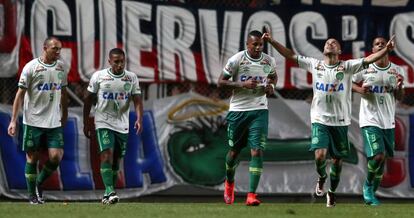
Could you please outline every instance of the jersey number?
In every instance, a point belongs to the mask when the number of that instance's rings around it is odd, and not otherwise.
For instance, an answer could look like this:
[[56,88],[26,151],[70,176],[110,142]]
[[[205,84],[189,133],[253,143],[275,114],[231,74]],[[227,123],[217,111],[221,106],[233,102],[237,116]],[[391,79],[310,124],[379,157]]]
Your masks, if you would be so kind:
[[332,97],[333,99],[332,95],[326,95],[326,103],[332,103]]
[[50,93],[50,102],[52,102],[54,98],[54,93]]
[[383,104],[384,102],[384,96],[380,96],[379,100],[379,104]]

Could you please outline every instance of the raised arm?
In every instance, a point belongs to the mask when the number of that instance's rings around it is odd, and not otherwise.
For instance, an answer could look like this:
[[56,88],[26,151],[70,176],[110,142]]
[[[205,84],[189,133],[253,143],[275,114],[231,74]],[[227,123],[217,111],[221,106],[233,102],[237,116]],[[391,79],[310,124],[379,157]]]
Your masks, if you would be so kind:
[[364,65],[367,65],[372,63],[378,60],[383,57],[394,48],[395,44],[394,39],[395,39],[395,35],[394,34],[388,42],[387,41],[386,47],[385,47],[379,51],[368,56],[363,59]]
[[297,58],[297,55],[291,50],[287,48],[272,38],[269,32],[265,32],[262,37],[264,40],[265,41],[269,43],[283,56],[287,59],[291,60],[295,62],[296,62]]

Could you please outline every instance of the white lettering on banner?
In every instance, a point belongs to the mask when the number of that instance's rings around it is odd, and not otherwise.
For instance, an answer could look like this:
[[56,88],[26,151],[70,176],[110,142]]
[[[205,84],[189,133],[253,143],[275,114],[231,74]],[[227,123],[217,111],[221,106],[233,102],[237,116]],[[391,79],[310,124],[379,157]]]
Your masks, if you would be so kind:
[[346,16],[342,16],[342,40],[345,41],[349,41],[354,40],[357,38],[358,32],[358,26],[357,28],[358,23],[357,19],[355,16],[351,15],[344,15]]
[[[58,36],[72,36],[71,19],[70,20],[71,15],[70,10],[64,2],[60,0],[37,0],[33,5],[31,13],[31,41],[33,56],[37,57],[41,55],[43,50],[43,44],[44,40],[48,37],[47,28],[47,12],[50,11],[53,19],[53,27],[51,35]],[[71,50],[69,49],[62,48],[61,52],[62,58],[67,64],[71,64]]]
[[353,5],[362,6],[363,4],[363,0],[320,0],[321,4],[338,5]]
[[19,52],[20,38],[22,32],[22,27],[24,24],[24,16],[20,16],[24,10],[22,6],[16,2],[8,0],[4,0],[0,2],[0,7],[1,11],[0,18],[0,64],[2,69],[0,72],[0,78],[5,77],[14,77],[18,69]]
[[239,51],[241,27],[242,28],[241,24],[243,13],[241,12],[225,12],[224,16],[221,47],[219,42],[217,20],[217,14],[216,10],[206,10],[200,9],[198,13],[199,17],[200,38],[202,57],[204,70],[209,83],[217,83],[219,77],[225,64],[226,60]]
[[355,41],[353,42],[352,43],[352,57],[356,59],[357,58],[361,58],[365,56],[364,47],[365,49],[365,42],[363,41]]
[[374,6],[391,7],[399,7],[406,6],[409,2],[411,0],[392,0],[394,1],[386,0],[371,0],[371,4]]
[[311,33],[312,39],[326,40],[328,36],[327,24],[324,18],[321,14],[314,12],[302,12],[295,15],[292,19],[290,23],[289,32],[290,41],[293,49],[296,53],[305,56],[313,57],[319,59],[323,59],[323,53],[316,47],[311,44],[306,38],[306,32],[309,27],[311,29]]
[[[246,25],[245,36],[245,42],[247,39],[248,33],[253,30],[262,30],[265,25],[269,30],[273,38],[282,44],[286,44],[286,37],[285,39],[286,34],[284,26],[282,20],[275,14],[271,12],[265,11],[260,11],[251,15]],[[275,58],[276,62],[276,69],[278,73],[278,78],[277,87],[283,87],[285,83],[285,60],[283,56],[276,51],[273,47],[269,45],[270,48],[267,53]]]
[[[99,23],[95,24],[94,0],[78,0],[76,3],[77,21],[76,19],[77,24],[78,66],[79,73],[82,79],[86,81],[91,77],[94,72],[105,67],[107,64],[107,55],[111,49],[117,46],[116,33],[116,9],[114,1],[98,1],[99,7]],[[95,40],[96,25],[99,25],[100,34],[99,35],[100,50],[95,54],[95,46],[96,38]],[[95,69],[95,60],[99,61]]]
[[173,6],[157,6],[157,23],[158,49],[158,61],[160,72],[160,79],[165,80],[183,80],[184,78],[176,78],[175,61],[175,55],[178,55],[181,77],[184,77],[189,80],[196,81],[197,77],[194,57],[193,52],[190,48],[194,42],[196,33],[196,26],[195,19],[192,13],[185,9]]
[[[406,6],[409,2],[409,0],[392,0],[394,1],[386,0],[371,0],[371,5],[375,6],[388,7],[397,7]],[[350,5],[363,6],[363,0],[321,0],[320,2],[321,4],[340,5]],[[312,5],[313,4],[313,0],[301,0],[301,3],[304,4]]]
[[143,34],[140,27],[140,20],[144,20],[150,22],[151,20],[152,5],[144,3],[128,1],[122,1],[123,20],[124,46],[127,55],[128,61],[126,67],[128,69],[133,69],[133,71],[141,76],[141,80],[146,79],[150,81],[154,81],[154,68],[150,67],[146,67],[142,66],[141,62],[142,60],[141,55],[141,51],[152,52],[153,48],[152,39],[152,35]]
[[[390,36],[396,35],[395,41],[396,39],[396,45],[394,50],[398,56],[399,56],[413,68],[414,68],[414,57],[413,53],[414,49],[414,12],[407,13],[396,14],[391,22],[390,29]],[[406,79],[405,77],[405,87],[410,88],[414,87],[414,81],[408,81],[408,74]],[[407,33],[410,28],[411,30],[411,38],[407,38],[410,36]]]

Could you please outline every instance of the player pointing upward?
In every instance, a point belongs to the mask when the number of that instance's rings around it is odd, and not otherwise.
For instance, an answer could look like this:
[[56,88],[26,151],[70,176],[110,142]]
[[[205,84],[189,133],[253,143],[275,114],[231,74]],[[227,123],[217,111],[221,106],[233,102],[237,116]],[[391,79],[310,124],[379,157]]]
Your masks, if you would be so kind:
[[358,72],[385,55],[393,48],[393,37],[382,50],[367,57],[359,59],[353,59],[345,61],[339,60],[339,56],[341,53],[341,47],[339,43],[336,39],[331,38],[326,41],[323,52],[324,56],[324,60],[319,60],[309,57],[297,55],[292,51],[273,39],[268,32],[263,35],[264,40],[268,41],[278,52],[286,58],[296,62],[302,68],[312,73],[313,89],[314,94],[311,106],[312,139],[310,149],[315,152],[315,156],[316,170],[319,176],[315,190],[316,196],[324,196],[323,186],[327,178],[326,167],[326,156],[328,152],[332,158],[332,165],[330,171],[330,187],[327,194],[327,207],[333,207],[336,203],[335,194],[334,194],[339,183],[342,166],[342,159],[349,154],[349,145],[347,135],[348,125],[350,125],[351,109],[352,75]]

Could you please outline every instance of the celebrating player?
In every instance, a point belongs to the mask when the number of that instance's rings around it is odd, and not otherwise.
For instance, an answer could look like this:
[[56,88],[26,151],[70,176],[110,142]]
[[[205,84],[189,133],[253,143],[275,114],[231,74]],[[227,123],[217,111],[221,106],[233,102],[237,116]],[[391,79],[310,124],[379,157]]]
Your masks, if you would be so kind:
[[348,155],[350,149],[347,134],[350,123],[351,109],[352,75],[367,67],[369,64],[374,62],[387,54],[393,47],[393,38],[387,43],[385,47],[378,52],[364,58],[344,61],[339,60],[339,54],[341,54],[341,47],[339,43],[336,39],[331,38],[326,41],[323,52],[324,56],[324,60],[318,60],[314,58],[297,55],[292,51],[273,39],[269,32],[263,35],[264,40],[269,41],[277,51],[286,58],[296,62],[302,68],[312,73],[313,89],[314,94],[311,106],[312,140],[311,139],[310,151],[315,151],[315,156],[316,170],[319,176],[316,186],[315,191],[316,196],[323,196],[324,192],[323,187],[327,177],[326,168],[326,156],[328,152],[332,159],[332,165],[330,171],[330,188],[326,196],[327,202],[326,207],[334,207],[336,203],[335,191],[339,183],[342,166],[342,159]]
[[268,106],[266,94],[273,94],[277,78],[275,67],[275,60],[266,54],[262,53],[263,49],[263,44],[262,33],[258,31],[251,31],[248,36],[246,44],[248,48],[232,56],[228,61],[218,81],[218,85],[233,88],[233,94],[231,98],[229,111],[227,116],[228,128],[228,141],[230,149],[226,157],[226,174],[224,196],[224,200],[226,204],[233,204],[234,200],[234,188],[235,184],[234,179],[236,168],[238,164],[237,158],[243,148],[247,146],[250,148],[251,157],[249,169],[250,177],[249,184],[249,191],[246,201],[246,205],[251,206],[256,206],[261,203],[257,198],[256,192],[261,176],[263,165],[263,150],[265,149],[268,130]]
[[[353,76],[353,89],[361,94],[361,99],[359,117],[359,124],[361,128],[361,132],[364,142],[364,148],[367,159],[367,164],[368,168],[367,175],[363,188],[363,197],[366,204],[376,206],[380,203],[374,195],[381,181],[383,174],[385,158],[393,156],[395,143],[395,113],[396,99],[401,100],[403,96],[403,78],[404,72],[402,68],[389,61],[388,55],[385,55],[374,63],[370,64],[369,68],[358,73]],[[386,39],[382,37],[376,37],[373,42],[372,52],[376,53],[384,49],[386,45]],[[362,82],[361,86],[357,85]]]

